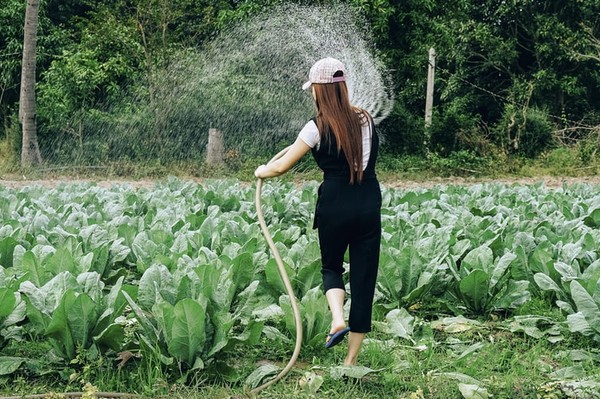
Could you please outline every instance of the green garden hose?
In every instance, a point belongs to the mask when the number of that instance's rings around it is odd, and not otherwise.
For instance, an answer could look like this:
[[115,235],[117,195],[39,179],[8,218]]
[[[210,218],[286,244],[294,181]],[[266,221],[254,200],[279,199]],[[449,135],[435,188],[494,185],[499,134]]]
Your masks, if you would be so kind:
[[[294,314],[296,333],[296,342],[294,351],[292,356],[285,368],[275,377],[262,385],[250,391],[254,395],[283,378],[294,365],[298,357],[301,348],[302,338],[302,322],[300,313],[296,298],[288,275],[285,269],[280,255],[275,245],[265,222],[262,210],[261,196],[262,190],[262,180],[260,177],[257,182],[256,195],[256,205],[257,215],[261,229],[275,259],[282,279],[290,299],[292,309]],[[288,151],[289,147],[287,147],[272,158],[269,162],[269,164],[280,158]]]

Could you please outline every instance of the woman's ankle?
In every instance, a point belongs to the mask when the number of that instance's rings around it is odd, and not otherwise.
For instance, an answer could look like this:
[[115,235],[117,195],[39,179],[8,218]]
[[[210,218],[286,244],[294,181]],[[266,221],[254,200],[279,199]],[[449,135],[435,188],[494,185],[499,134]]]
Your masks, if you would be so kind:
[[344,366],[355,366],[357,362],[357,358],[356,357],[350,358],[347,357],[344,361]]
[[346,323],[343,318],[339,318],[341,319],[334,319],[331,324],[331,330],[332,332],[336,332],[344,329],[345,327],[346,329]]

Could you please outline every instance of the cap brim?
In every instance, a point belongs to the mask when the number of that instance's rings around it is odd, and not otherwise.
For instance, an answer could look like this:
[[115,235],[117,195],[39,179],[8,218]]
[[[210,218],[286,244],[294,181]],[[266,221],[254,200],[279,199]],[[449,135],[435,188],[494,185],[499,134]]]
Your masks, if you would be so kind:
[[309,87],[310,89],[310,87],[312,83],[311,81],[307,81],[307,82],[303,84],[302,88],[303,90],[307,90]]

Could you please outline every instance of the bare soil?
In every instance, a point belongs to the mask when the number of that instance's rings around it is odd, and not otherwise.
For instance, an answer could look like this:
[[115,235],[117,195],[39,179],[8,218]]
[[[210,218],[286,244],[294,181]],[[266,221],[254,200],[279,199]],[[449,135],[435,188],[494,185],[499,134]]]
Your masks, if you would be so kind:
[[[533,177],[504,178],[496,179],[451,177],[449,178],[437,178],[423,181],[409,180],[383,180],[382,185],[392,188],[412,189],[433,187],[439,185],[471,185],[490,182],[494,182],[512,185],[529,185],[541,183],[550,188],[558,188],[564,185],[582,184],[600,185],[600,176],[572,177],[546,176]],[[81,183],[85,183],[92,182],[101,187],[109,188],[115,185],[126,185],[136,189],[141,188],[152,188],[156,182],[164,179],[99,179],[63,177],[44,179],[29,179],[25,178],[19,179],[15,176],[0,176],[0,186],[17,189],[29,186],[42,186],[50,188],[54,188],[62,184]],[[201,184],[205,179],[197,178],[181,178],[184,180],[190,180]]]
[[600,176],[571,177],[553,176],[540,176],[536,177],[516,177],[512,178],[508,177],[495,179],[487,178],[463,178],[459,177],[443,178],[438,178],[425,181],[385,181],[382,183],[388,187],[399,188],[409,188],[430,187],[438,185],[470,185],[495,182],[510,185],[531,185],[541,183],[550,188],[559,188],[566,184],[567,185],[579,184],[600,185]]

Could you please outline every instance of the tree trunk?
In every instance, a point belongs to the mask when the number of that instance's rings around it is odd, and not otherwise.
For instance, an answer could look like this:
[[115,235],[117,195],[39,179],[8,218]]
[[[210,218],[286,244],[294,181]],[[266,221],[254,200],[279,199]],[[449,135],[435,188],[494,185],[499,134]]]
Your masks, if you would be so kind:
[[26,167],[40,164],[42,160],[37,138],[36,115],[36,99],[35,95],[36,73],[36,56],[37,30],[39,11],[39,0],[27,0],[25,19],[21,82],[20,95],[19,119],[22,126],[22,143],[21,166]]

